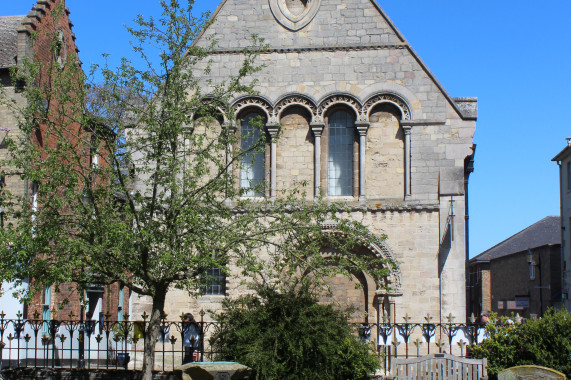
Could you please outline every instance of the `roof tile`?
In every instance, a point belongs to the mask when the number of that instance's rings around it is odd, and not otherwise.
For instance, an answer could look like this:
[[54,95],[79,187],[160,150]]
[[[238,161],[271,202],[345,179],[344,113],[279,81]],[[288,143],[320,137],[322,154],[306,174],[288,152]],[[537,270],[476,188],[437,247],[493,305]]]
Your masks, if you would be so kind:
[[548,216],[512,236],[480,254],[472,258],[469,262],[480,261],[486,261],[495,259],[531,249],[552,244],[561,244],[561,224],[559,216]]

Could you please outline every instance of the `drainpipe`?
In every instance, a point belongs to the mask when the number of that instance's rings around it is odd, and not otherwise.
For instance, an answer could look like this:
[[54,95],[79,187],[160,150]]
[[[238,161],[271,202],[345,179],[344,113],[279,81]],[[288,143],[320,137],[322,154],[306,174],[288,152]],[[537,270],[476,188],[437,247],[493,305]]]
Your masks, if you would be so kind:
[[466,305],[466,320],[470,314],[472,293],[469,274],[469,204],[468,196],[469,192],[469,186],[468,186],[470,174],[474,171],[474,159],[476,148],[476,143],[472,147],[472,154],[465,159],[464,193],[465,199],[465,272]]

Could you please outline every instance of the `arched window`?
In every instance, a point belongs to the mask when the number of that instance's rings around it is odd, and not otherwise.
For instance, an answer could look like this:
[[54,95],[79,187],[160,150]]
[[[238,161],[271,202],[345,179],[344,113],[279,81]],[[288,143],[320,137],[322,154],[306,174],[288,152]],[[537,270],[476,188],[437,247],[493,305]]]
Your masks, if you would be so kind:
[[354,193],[353,185],[354,177],[353,173],[354,139],[354,118],[352,114],[344,110],[338,110],[329,115],[328,126],[329,131],[328,148],[329,152],[328,157],[328,195],[333,196],[352,196]]
[[255,197],[264,195],[265,163],[265,153],[263,150],[254,148],[254,146],[259,140],[263,131],[259,124],[260,115],[256,113],[248,113],[241,121],[241,147],[242,151],[249,151],[243,155],[240,173],[240,188],[247,189],[243,196]]

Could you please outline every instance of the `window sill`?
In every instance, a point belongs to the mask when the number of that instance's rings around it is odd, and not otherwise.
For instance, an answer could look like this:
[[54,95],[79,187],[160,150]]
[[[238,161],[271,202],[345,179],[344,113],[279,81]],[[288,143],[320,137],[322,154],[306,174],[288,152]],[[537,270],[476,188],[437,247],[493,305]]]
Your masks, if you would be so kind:
[[197,301],[200,303],[222,302],[226,297],[227,299],[227,295],[202,295],[197,298]]
[[358,201],[359,198],[354,196],[331,196],[329,195],[325,198],[327,199],[335,201]]

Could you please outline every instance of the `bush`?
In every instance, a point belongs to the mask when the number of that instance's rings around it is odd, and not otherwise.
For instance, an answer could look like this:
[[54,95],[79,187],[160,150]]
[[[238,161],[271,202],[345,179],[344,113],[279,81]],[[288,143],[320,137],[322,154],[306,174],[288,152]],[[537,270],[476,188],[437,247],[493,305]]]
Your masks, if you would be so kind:
[[536,365],[551,368],[566,374],[568,378],[571,377],[571,313],[565,310],[556,311],[549,309],[542,318],[528,320],[522,324],[508,324],[505,317],[498,320],[494,317],[486,327],[488,338],[482,342],[480,346],[471,346],[474,357],[479,358],[487,357],[488,361],[488,372],[491,378],[495,378],[502,370],[519,365]]
[[347,321],[347,314],[328,305],[319,304],[316,297],[306,288],[291,290],[281,293],[272,288],[262,287],[257,290],[257,296],[249,296],[233,301],[226,301],[224,312],[217,316],[217,320],[223,326],[214,335],[211,342],[216,352],[219,352],[219,360],[235,361],[253,368],[256,380],[295,380],[313,379],[334,380],[358,380],[365,379],[379,367],[379,360],[369,344],[359,341]]

